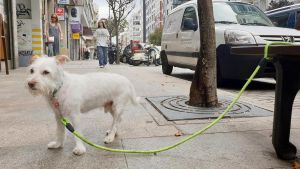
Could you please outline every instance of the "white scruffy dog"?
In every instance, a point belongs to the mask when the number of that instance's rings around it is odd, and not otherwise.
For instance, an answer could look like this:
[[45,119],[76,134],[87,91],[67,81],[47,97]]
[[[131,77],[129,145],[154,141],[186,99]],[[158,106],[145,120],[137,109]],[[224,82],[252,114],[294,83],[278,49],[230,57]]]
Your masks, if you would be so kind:
[[[68,73],[63,70],[62,65],[68,60],[67,56],[62,55],[54,57],[49,57],[33,58],[33,63],[29,66],[30,75],[27,80],[28,88],[33,95],[40,94],[44,95],[55,114],[57,125],[57,136],[56,140],[48,144],[48,149],[55,149],[63,146],[65,135],[65,129],[60,120],[61,116],[68,118],[78,132],[81,132],[79,117],[81,113],[87,112],[93,109],[104,107],[105,112],[110,112],[113,118],[113,122],[110,130],[107,131],[107,135],[104,140],[105,143],[110,143],[114,140],[117,130],[118,124],[121,119],[121,114],[128,101],[137,104],[139,99],[136,96],[135,90],[131,82],[126,78],[118,74],[104,73],[92,73],[81,75]],[[81,155],[85,153],[86,149],[81,140],[75,138],[76,146],[73,150],[73,153],[77,155]]]

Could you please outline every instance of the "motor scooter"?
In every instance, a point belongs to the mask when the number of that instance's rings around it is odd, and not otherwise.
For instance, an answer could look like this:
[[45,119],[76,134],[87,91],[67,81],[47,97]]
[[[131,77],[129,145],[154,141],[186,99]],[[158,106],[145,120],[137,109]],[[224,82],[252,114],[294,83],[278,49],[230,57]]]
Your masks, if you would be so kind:
[[115,45],[112,45],[108,47],[108,58],[109,64],[113,64],[116,60],[117,54],[117,49]]

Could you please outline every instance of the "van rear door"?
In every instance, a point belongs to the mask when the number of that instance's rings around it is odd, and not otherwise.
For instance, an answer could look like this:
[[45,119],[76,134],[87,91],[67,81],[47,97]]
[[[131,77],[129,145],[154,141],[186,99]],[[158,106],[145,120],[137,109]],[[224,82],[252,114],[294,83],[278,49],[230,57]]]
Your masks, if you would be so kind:
[[175,55],[177,50],[180,45],[179,40],[178,33],[180,29],[180,26],[181,22],[177,20],[179,19],[177,18],[182,18],[183,12],[183,10],[181,9],[177,9],[177,10],[170,14],[167,19],[164,26],[162,40],[162,50],[165,50],[167,54],[169,64],[173,65],[172,63],[174,60]]
[[189,68],[190,68],[195,66],[197,62],[197,57],[196,52],[199,52],[199,43],[200,39],[198,21],[198,17],[195,6],[187,6],[184,11],[184,13],[181,22],[181,28],[179,34],[180,42],[180,46],[178,49],[179,54],[181,58],[177,61],[181,64],[187,65],[185,66]]

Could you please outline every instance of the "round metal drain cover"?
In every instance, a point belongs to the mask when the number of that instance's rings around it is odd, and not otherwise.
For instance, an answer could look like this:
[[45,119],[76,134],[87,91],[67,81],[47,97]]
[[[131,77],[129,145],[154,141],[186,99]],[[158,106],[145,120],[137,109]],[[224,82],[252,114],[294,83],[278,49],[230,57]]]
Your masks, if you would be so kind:
[[[219,96],[219,100],[220,106],[216,108],[212,108],[196,107],[188,105],[187,103],[189,99],[187,96],[159,96],[157,97],[148,97],[146,98],[157,111],[163,115],[166,119],[171,121],[180,120],[204,119],[211,118],[218,118],[219,114],[224,112],[228,105],[232,102],[232,98],[224,96]],[[267,116],[271,116],[273,113],[257,106],[239,101],[233,107],[228,113],[225,117],[250,117]]]
[[[211,108],[197,107],[191,106],[187,104],[188,100],[188,98],[184,96],[177,96],[175,97],[170,97],[162,101],[161,100],[161,105],[167,109],[174,111],[176,111],[186,113],[206,114],[218,113],[216,112],[222,113],[227,107],[231,102],[231,100],[221,99],[219,99],[220,106],[215,108]],[[238,103],[233,106],[234,107],[230,110],[229,114],[241,114],[249,112],[251,109],[250,107],[242,103]]]

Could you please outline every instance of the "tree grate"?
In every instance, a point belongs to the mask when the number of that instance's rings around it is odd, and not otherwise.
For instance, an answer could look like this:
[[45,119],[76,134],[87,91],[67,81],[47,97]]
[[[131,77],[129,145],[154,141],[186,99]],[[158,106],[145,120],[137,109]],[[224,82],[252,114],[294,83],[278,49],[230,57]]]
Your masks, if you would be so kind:
[[[188,105],[188,97],[184,96],[160,96],[158,97],[148,97],[146,98],[152,105],[155,108],[169,121],[184,120],[202,119],[217,118],[220,114],[224,112],[224,111],[233,99],[228,97],[219,97],[220,106],[212,108],[196,107]],[[254,105],[239,101],[228,113],[225,117],[230,118],[253,117],[272,116],[273,114],[272,112]]]

